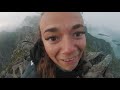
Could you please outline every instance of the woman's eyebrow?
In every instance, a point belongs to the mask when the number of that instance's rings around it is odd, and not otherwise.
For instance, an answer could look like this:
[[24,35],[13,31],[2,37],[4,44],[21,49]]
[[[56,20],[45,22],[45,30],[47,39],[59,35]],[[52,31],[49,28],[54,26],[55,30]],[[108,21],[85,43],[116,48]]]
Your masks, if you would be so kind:
[[58,32],[58,29],[55,27],[47,29],[46,29],[44,33],[49,32]]
[[79,29],[77,28],[83,27],[85,27],[81,24],[77,24],[73,26],[72,25],[72,30]]

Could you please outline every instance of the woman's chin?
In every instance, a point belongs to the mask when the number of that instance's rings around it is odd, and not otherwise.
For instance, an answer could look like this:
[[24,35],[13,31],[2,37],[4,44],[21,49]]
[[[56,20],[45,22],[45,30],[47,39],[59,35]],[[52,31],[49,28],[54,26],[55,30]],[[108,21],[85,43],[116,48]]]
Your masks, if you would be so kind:
[[77,66],[77,65],[73,66],[70,66],[62,68],[61,68],[63,71],[70,72],[74,70]]

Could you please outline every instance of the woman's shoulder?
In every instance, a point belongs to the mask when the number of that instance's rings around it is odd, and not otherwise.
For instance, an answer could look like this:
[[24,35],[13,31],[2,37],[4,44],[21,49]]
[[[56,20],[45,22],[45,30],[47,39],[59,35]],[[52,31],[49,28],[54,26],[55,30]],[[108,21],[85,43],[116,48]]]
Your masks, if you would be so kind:
[[29,62],[29,63],[25,71],[21,77],[22,78],[38,78],[38,76],[35,66],[32,62]]

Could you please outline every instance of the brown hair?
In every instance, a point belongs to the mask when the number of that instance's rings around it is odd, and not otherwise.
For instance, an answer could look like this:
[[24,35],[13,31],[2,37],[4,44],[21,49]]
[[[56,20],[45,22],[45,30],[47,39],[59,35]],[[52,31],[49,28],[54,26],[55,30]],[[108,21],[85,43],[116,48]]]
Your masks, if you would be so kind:
[[[54,62],[50,59],[46,51],[45,50],[41,36],[40,26],[39,25],[40,39],[42,45],[44,56],[40,59],[38,64],[37,67],[37,71],[40,76],[40,78],[55,78],[56,76],[56,66]],[[41,15],[41,18],[44,14],[43,12]],[[84,52],[83,55],[81,59],[83,59],[84,55]]]
[[43,51],[42,53],[45,53],[42,55],[44,55],[39,61],[39,62],[37,66],[37,71],[40,76],[40,78],[55,78],[55,70],[56,68],[54,62],[51,61],[53,60],[50,60],[49,56],[48,56],[46,51],[45,50],[41,36],[40,26],[39,28],[40,36],[39,40],[40,38],[41,43],[40,43],[42,47]]
[[53,61],[49,59],[48,56],[45,56],[45,57],[41,59],[37,67],[37,71],[40,76],[40,78],[55,78],[55,68],[56,70],[55,64],[52,62]]

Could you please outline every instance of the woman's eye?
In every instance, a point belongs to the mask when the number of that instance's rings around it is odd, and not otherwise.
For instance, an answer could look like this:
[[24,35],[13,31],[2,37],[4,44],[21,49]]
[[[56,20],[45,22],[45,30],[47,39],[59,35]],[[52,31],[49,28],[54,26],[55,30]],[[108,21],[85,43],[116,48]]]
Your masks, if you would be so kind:
[[81,36],[85,34],[85,32],[75,32],[73,36],[76,38],[80,38]]
[[53,36],[49,37],[46,39],[45,40],[54,42],[58,40],[58,37],[56,36]]
[[54,41],[58,40],[57,39],[57,37],[50,37],[49,40]]

